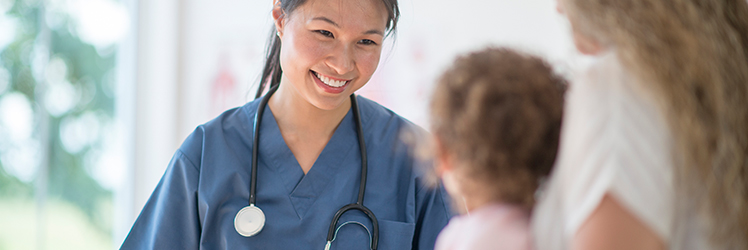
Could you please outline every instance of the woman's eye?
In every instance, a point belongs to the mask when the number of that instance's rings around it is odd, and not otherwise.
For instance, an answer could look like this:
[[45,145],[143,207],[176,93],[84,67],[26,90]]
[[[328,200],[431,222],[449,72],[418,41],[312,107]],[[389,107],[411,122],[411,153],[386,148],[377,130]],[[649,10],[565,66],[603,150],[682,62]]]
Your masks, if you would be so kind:
[[372,40],[366,39],[364,39],[358,42],[361,44],[366,45],[376,45],[377,43]]
[[333,34],[330,32],[326,30],[316,30],[315,32],[319,33],[324,36],[327,37],[334,38]]

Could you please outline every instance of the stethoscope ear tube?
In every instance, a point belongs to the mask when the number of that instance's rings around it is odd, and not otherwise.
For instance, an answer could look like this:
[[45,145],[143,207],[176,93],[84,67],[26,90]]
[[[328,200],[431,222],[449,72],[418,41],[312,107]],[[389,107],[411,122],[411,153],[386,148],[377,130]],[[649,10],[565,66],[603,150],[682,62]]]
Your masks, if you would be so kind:
[[378,233],[379,231],[378,226],[378,222],[373,212],[364,206],[356,203],[352,203],[345,206],[338,210],[335,215],[331,223],[328,231],[327,242],[331,242],[334,237],[335,229],[340,218],[343,214],[349,210],[359,210],[365,213],[369,218],[372,222],[372,234],[371,249],[376,250],[378,246]]
[[[258,172],[259,139],[260,135],[259,130],[260,124],[264,111],[271,96],[277,90],[278,85],[268,91],[259,104],[253,122],[253,142],[251,166],[250,189],[249,205],[238,212],[235,218],[235,227],[238,233],[243,236],[248,237],[255,235],[262,229],[265,223],[265,216],[261,209],[255,206],[256,202],[257,170]],[[332,221],[328,232],[326,249],[329,249],[330,245],[334,238],[337,224],[341,216],[347,211],[352,209],[359,210],[365,213],[372,222],[372,229],[370,246],[372,250],[376,250],[378,245],[378,222],[373,212],[363,205],[365,191],[367,179],[367,161],[366,146],[363,134],[360,112],[355,94],[351,94],[350,98],[357,131],[361,156],[361,175],[360,184],[357,202],[344,206],[336,212]]]
[[264,112],[264,108],[267,104],[270,97],[277,88],[276,87],[269,90],[269,94],[262,99],[258,107],[253,123],[253,142],[251,166],[250,189],[249,205],[242,208],[236,215],[234,219],[234,226],[237,233],[244,237],[250,237],[256,235],[263,229],[266,219],[263,211],[259,207],[255,206],[256,202],[256,187],[258,158],[259,126],[260,120]]
[[367,181],[368,167],[367,152],[365,142],[360,114],[360,112],[355,94],[351,94],[350,98],[351,102],[351,108],[355,110],[353,110],[353,114],[355,121],[361,157],[361,175],[359,191],[357,203],[363,207],[363,203],[366,185]]
[[253,144],[252,153],[251,172],[250,189],[250,193],[249,202],[250,206],[256,204],[256,192],[258,157],[259,133],[259,122],[264,112],[264,109],[273,93],[277,90],[278,86],[270,89],[266,95],[264,96],[259,105],[253,122]]
[[327,239],[328,245],[334,239],[335,229],[340,218],[346,211],[353,209],[359,210],[365,213],[372,222],[372,234],[371,249],[376,250],[378,246],[378,222],[373,212],[364,206],[363,203],[367,179],[368,163],[367,156],[366,152],[367,152],[364,138],[360,112],[355,94],[351,94],[350,98],[357,131],[359,144],[361,155],[361,177],[358,198],[357,202],[343,207],[336,212],[329,228]]

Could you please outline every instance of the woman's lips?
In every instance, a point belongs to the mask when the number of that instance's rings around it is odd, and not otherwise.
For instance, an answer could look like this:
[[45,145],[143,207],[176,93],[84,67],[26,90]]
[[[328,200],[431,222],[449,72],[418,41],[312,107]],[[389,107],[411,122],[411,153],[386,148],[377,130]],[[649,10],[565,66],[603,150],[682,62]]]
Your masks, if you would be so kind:
[[[352,80],[339,80],[331,78],[310,70],[310,73],[315,83],[326,92],[334,94],[338,94],[343,92]],[[322,77],[331,84],[325,83],[321,78]],[[342,83],[343,84],[337,87],[331,85],[337,85]],[[341,82],[346,81],[343,83]]]

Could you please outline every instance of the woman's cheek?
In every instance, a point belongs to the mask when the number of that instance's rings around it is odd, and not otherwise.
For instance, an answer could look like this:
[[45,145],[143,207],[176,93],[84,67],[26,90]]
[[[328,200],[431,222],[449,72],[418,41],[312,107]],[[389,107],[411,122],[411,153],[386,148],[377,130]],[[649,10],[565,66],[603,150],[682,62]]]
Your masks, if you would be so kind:
[[363,53],[358,60],[360,66],[360,70],[362,74],[366,74],[367,77],[371,77],[378,66],[381,50],[379,49],[374,49],[371,51],[367,51]]
[[292,41],[289,41],[292,45],[296,55],[294,59],[298,60],[307,61],[311,61],[318,60],[325,52],[325,43],[321,42],[318,38],[316,38],[314,33],[310,32],[298,32]]

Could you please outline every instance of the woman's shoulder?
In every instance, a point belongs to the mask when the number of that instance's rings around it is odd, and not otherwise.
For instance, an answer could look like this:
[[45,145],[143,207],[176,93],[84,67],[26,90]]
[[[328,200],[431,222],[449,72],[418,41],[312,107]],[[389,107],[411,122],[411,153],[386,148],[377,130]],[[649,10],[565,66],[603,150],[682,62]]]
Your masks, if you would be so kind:
[[[600,58],[583,74],[574,81],[570,88],[566,98],[564,125],[562,137],[571,138],[566,140],[581,141],[596,144],[595,146],[608,146],[620,149],[628,149],[628,145],[644,144],[653,145],[664,154],[668,153],[671,137],[665,116],[659,102],[653,95],[652,91],[647,89],[643,81],[632,75],[623,66],[614,53],[609,53]],[[611,152],[626,152],[619,150]]]
[[246,103],[245,105],[227,110],[211,120],[203,124],[197,126],[194,131],[190,133],[179,148],[181,155],[194,162],[200,162],[202,156],[206,150],[214,150],[210,148],[206,148],[206,145],[210,145],[216,148],[216,150],[222,150],[225,146],[240,144],[251,145],[253,118],[259,103],[259,99]]
[[613,52],[603,56],[581,77],[571,85],[566,100],[564,122],[562,129],[559,160],[559,166],[573,168],[575,172],[585,170],[591,173],[602,174],[604,170],[583,169],[584,167],[597,168],[614,168],[614,172],[640,172],[644,177],[653,174],[659,176],[664,175],[672,167],[671,152],[673,138],[663,111],[651,90],[646,89],[644,82],[628,72]]
[[366,145],[370,156],[371,161],[379,163],[383,166],[391,166],[390,171],[403,171],[413,175],[415,177],[419,177],[424,174],[422,170],[430,164],[430,160],[426,158],[416,157],[418,153],[417,143],[428,135],[424,129],[397,114],[391,110],[371,100],[364,97],[358,96],[359,106]]
[[[571,85],[566,100],[558,159],[549,185],[546,190],[548,194],[537,210],[536,223],[543,224],[563,218],[562,229],[565,237],[573,234],[594,210],[606,193],[610,193],[665,239],[669,238],[668,226],[671,220],[673,192],[672,173],[673,169],[672,154],[673,139],[663,113],[650,91],[646,91],[642,82],[628,73],[615,56],[607,54]],[[535,230],[543,231],[546,224]]]
[[360,109],[363,114],[362,119],[365,118],[377,120],[388,119],[394,119],[398,120],[407,121],[406,119],[400,116],[390,109],[383,106],[375,101],[361,95],[357,95],[357,101]]
[[428,132],[419,126],[374,101],[358,95],[359,106],[362,124],[367,147],[373,153],[380,153],[394,159],[404,160],[408,162],[417,164],[424,163],[429,160],[425,159],[415,158],[417,146],[418,142],[427,137]]
[[370,99],[359,95],[357,99],[361,113],[362,124],[368,132],[391,134],[394,132],[402,132],[403,130],[412,131],[419,133],[425,133],[424,129],[405,118],[399,115],[393,111]]

